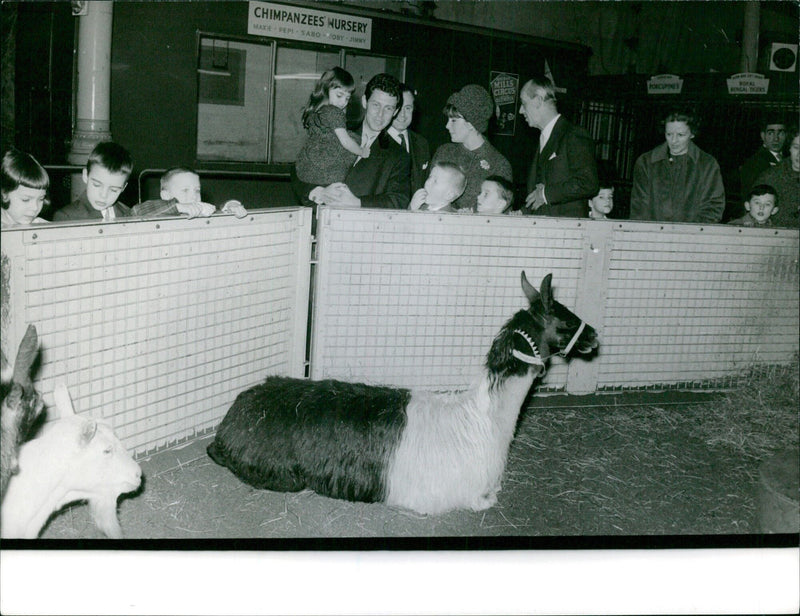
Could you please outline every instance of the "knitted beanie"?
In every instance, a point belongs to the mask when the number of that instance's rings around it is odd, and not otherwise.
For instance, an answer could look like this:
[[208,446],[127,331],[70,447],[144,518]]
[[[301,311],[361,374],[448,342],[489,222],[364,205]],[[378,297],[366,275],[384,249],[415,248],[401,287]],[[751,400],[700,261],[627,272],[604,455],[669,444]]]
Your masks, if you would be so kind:
[[475,84],[470,84],[465,86],[460,90],[454,93],[448,98],[447,103],[452,105],[459,111],[466,121],[470,123],[480,133],[484,133],[488,127],[488,122],[494,111],[492,99],[488,91],[482,86]]

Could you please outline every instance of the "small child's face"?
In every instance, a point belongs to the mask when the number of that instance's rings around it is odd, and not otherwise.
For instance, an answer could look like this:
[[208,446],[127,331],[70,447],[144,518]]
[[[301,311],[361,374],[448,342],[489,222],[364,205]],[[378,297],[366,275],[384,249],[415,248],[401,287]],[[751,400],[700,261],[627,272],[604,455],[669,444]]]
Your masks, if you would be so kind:
[[477,197],[477,209],[478,213],[493,214],[500,214],[507,208],[507,201],[501,196],[500,187],[496,182],[490,181],[484,181],[481,185],[481,190]]
[[177,174],[170,178],[166,186],[161,192],[161,198],[166,201],[176,199],[178,203],[185,204],[199,202],[201,201],[201,190],[199,176],[193,173],[186,172]]
[[123,172],[112,172],[98,164],[94,164],[90,171],[83,169],[83,179],[86,184],[87,198],[92,207],[97,210],[101,211],[111,206],[115,203],[127,185],[128,175]]
[[455,177],[449,171],[434,165],[424,185],[427,195],[426,203],[433,205],[438,205],[444,203],[449,203],[455,198],[456,192],[454,184]]
[[46,189],[38,189],[20,185],[15,189],[6,194],[8,215],[18,224],[25,225],[30,224],[39,214],[43,206],[46,195]]
[[766,194],[762,195],[751,197],[750,201],[745,202],[745,208],[756,221],[758,224],[762,224],[766,222],[772,214],[775,208],[775,196],[770,194]]
[[340,87],[334,87],[329,89],[328,95],[329,103],[341,109],[345,109],[347,106],[351,97],[352,92]]
[[611,212],[613,208],[613,200],[614,188],[601,188],[596,196],[590,200],[590,208],[596,213],[605,216]]

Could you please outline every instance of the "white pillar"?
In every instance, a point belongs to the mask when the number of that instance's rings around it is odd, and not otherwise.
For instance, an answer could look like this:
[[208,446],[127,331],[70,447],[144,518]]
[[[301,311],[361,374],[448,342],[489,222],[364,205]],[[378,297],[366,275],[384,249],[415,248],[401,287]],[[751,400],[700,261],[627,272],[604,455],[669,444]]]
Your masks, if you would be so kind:
[[[113,2],[100,0],[91,0],[86,3],[88,7],[86,14],[79,17],[79,29],[77,61],[76,123],[73,129],[71,149],[67,159],[70,164],[84,165],[89,154],[97,143],[111,139],[110,124],[110,81]],[[84,190],[84,185],[79,175],[72,178],[72,199],[76,198]]]
[[760,5],[758,0],[751,0],[745,3],[744,12],[742,43],[742,50],[740,64],[740,72],[756,72],[757,68],[759,32],[760,24]]

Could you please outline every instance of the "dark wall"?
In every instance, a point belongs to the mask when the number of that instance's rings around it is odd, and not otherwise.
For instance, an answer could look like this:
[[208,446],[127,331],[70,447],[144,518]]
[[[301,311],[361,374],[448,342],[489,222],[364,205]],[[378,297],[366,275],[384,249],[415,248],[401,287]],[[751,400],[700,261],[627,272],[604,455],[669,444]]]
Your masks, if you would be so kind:
[[137,169],[183,165],[194,166],[196,161],[197,53],[197,30],[228,34],[246,34],[247,2],[116,2],[114,8],[112,47],[111,128],[115,139],[130,149]]
[[13,142],[16,147],[32,154],[42,163],[66,161],[71,136],[72,103],[73,47],[77,21],[71,14],[70,2],[34,2],[18,4],[3,2],[2,7],[4,15],[4,37],[9,36],[15,40],[12,94],[8,93],[9,98],[13,97],[13,122],[4,123],[4,128],[13,131]]

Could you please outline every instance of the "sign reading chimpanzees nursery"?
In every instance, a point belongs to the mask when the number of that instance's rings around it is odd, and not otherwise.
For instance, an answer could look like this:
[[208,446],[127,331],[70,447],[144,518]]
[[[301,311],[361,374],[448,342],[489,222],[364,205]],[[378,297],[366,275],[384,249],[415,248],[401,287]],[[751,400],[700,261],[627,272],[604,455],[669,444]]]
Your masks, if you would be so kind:
[[371,48],[372,19],[361,17],[311,9],[304,7],[290,6],[252,0],[249,4],[248,19],[248,34],[365,49]]
[[502,72],[492,71],[490,75],[490,82],[492,94],[494,98],[497,123],[496,135],[508,135],[513,136],[515,132],[515,121],[517,113],[517,95],[519,83],[519,75]]

